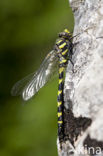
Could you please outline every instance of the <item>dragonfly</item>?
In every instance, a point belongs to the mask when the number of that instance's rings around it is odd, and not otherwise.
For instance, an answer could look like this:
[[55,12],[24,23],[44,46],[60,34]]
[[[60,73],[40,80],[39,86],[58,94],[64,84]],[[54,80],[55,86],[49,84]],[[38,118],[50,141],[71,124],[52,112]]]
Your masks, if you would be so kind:
[[57,112],[58,118],[58,133],[59,141],[62,142],[64,138],[64,121],[63,121],[64,99],[63,91],[64,87],[64,73],[68,60],[71,60],[73,46],[72,41],[72,35],[67,28],[63,32],[59,33],[59,35],[58,39],[57,39],[52,51],[49,52],[40,66],[38,70],[34,73],[33,73],[19,81],[14,85],[11,91],[11,94],[14,96],[21,95],[23,99],[24,100],[26,101],[33,97],[39,90],[41,88],[45,85],[56,71],[58,71],[59,78],[58,93],[57,99],[58,109],[58,114]]

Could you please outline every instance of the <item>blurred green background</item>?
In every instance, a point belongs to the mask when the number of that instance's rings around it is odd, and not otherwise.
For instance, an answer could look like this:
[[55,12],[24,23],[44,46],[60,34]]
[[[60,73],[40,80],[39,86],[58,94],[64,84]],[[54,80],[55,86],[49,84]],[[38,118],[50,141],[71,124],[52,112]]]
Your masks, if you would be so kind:
[[54,0],[50,1],[44,0],[2,0],[0,3],[0,156],[44,156],[57,156],[56,142],[57,132],[57,100],[56,102],[57,97],[58,79],[56,78],[51,81],[36,94],[32,99],[27,102],[23,102],[19,97],[11,97],[10,91],[15,82],[37,69],[42,61],[46,55],[53,47],[58,33],[68,27],[71,32],[73,29],[73,17],[72,12],[69,6],[68,0]]

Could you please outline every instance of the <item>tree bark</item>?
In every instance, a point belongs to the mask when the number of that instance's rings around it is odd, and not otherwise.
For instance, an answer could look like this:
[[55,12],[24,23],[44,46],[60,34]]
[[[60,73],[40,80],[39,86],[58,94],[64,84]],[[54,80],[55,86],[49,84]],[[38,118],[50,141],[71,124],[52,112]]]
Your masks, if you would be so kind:
[[73,54],[72,59],[74,66],[69,61],[67,66],[65,82],[64,91],[64,104],[65,108],[64,113],[64,128],[65,140],[62,144],[62,149],[60,149],[58,142],[58,152],[59,156],[71,156],[71,155],[75,156],[80,155],[78,156],[85,155],[97,155],[102,156],[103,144],[103,70],[103,13],[103,0],[69,0],[70,5],[73,11],[75,23],[73,36],[80,34],[76,37],[74,37],[73,42],[74,45],[73,50]]

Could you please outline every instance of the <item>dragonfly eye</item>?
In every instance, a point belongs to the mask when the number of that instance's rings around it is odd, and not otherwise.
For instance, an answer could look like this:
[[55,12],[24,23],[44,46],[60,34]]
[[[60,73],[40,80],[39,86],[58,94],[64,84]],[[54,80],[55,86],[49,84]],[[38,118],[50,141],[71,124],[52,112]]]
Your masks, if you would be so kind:
[[72,37],[71,33],[64,32],[60,32],[62,33],[59,33],[59,37],[62,38],[68,39],[72,38]]
[[72,34],[70,33],[68,29],[65,29],[63,32],[59,33],[59,37],[62,38],[69,39],[69,41],[72,37]]

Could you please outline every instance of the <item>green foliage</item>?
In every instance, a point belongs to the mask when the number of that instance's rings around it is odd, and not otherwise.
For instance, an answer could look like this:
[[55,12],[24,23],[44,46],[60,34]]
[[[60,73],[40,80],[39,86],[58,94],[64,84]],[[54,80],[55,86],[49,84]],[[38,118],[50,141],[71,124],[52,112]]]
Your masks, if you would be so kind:
[[35,156],[33,155],[40,156],[46,155],[51,156],[57,155],[56,148],[57,126],[57,107],[56,105],[58,81],[57,78],[50,82],[34,96],[34,98],[24,104],[24,102],[17,97],[11,97],[10,92],[12,86],[16,81],[30,73],[35,71],[39,66],[45,56],[53,47],[58,33],[65,28],[73,29],[73,18],[71,10],[69,7],[68,1],[56,0],[49,1],[45,0],[4,0],[0,2],[0,60],[1,64],[0,73],[0,87],[1,85],[0,94],[0,128],[1,126],[0,135],[0,156]]

